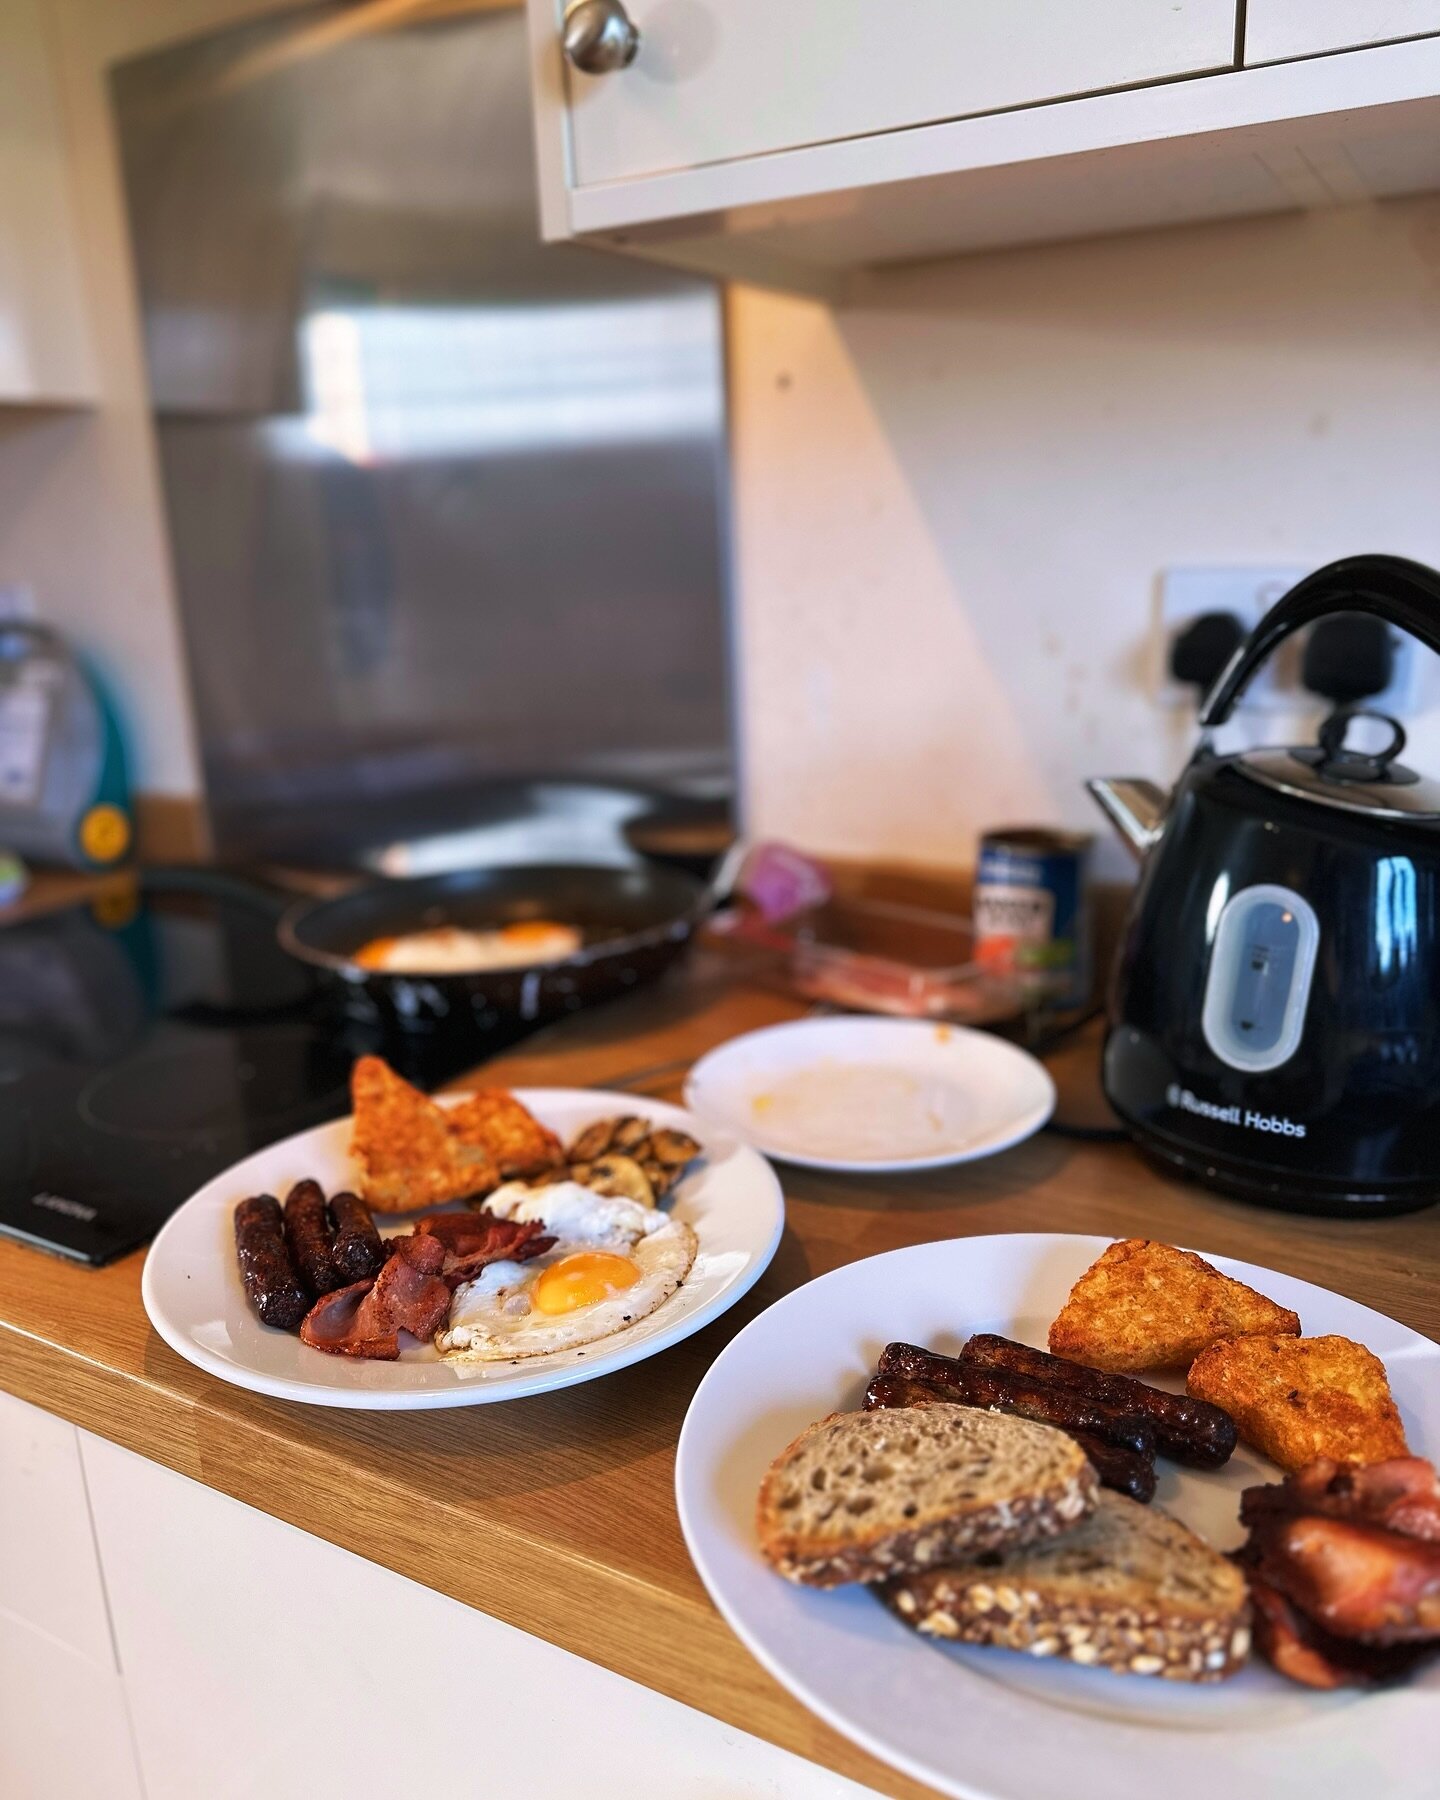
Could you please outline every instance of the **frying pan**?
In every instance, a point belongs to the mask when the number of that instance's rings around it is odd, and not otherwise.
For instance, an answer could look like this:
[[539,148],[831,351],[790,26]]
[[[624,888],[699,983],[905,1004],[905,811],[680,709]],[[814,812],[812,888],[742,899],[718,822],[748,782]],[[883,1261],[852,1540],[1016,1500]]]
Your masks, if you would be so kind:
[[[346,986],[349,997],[396,1028],[424,1029],[468,1019],[484,1030],[504,1020],[542,1023],[620,993],[656,977],[686,949],[698,925],[715,906],[715,889],[682,870],[639,862],[633,866],[553,865],[484,868],[373,882],[336,897],[302,902],[288,909],[279,923],[279,941],[293,956]],[[353,957],[370,940],[448,925],[484,930],[539,918],[578,927],[583,946],[567,959],[527,967],[415,975],[366,969]]]

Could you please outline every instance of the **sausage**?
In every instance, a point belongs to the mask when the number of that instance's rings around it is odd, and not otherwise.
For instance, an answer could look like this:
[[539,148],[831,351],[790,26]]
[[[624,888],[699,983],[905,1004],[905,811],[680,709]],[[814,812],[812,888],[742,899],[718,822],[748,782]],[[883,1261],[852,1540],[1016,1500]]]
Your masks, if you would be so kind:
[[1103,1485],[1142,1504],[1148,1504],[1153,1500],[1157,1483],[1154,1455],[1141,1453],[1106,1441],[1087,1432],[1075,1430],[1068,1433],[1084,1451]]
[[314,1180],[303,1180],[292,1187],[284,1206],[285,1239],[293,1261],[315,1299],[346,1284],[332,1256],[331,1235],[324,1192]]
[[[1146,1505],[1153,1498],[1156,1485],[1154,1457],[1106,1441],[1088,1432],[1070,1429],[1067,1433],[1082,1448],[1103,1485]],[[902,1408],[944,1403],[948,1397],[929,1384],[899,1376],[880,1374],[872,1379],[866,1391],[863,1409]]]
[[880,1360],[879,1373],[900,1375],[931,1384],[943,1397],[956,1403],[1010,1412],[1069,1432],[1082,1431],[1140,1455],[1153,1457],[1156,1440],[1149,1425],[1129,1411],[1067,1389],[1003,1371],[983,1368],[899,1342],[887,1346]]
[[369,1209],[359,1197],[349,1192],[342,1192],[331,1198],[330,1209],[336,1230],[330,1255],[342,1282],[349,1284],[369,1279],[377,1275],[389,1255],[374,1225]]
[[1153,1431],[1157,1450],[1175,1461],[1199,1468],[1216,1468],[1226,1463],[1237,1445],[1236,1423],[1217,1406],[1183,1395],[1169,1394],[1131,1377],[1093,1370],[992,1334],[973,1335],[962,1351],[960,1361],[1051,1383],[1102,1402],[1119,1406],[1145,1421]]
[[297,1327],[310,1308],[311,1299],[296,1271],[286,1244],[280,1203],[272,1196],[265,1195],[242,1201],[235,1210],[234,1225],[239,1268],[247,1297],[260,1319],[268,1325],[287,1330]]

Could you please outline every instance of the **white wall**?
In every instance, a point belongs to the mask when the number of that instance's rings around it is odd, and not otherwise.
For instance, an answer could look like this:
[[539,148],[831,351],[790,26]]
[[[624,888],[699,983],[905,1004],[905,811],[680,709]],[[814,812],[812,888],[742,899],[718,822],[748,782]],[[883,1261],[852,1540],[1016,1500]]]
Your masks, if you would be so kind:
[[[1156,575],[1169,563],[1318,563],[1377,548],[1440,564],[1440,197],[1347,211],[1205,227],[954,261],[876,277],[864,303],[841,312],[749,290],[735,295],[733,388],[743,722],[752,828],[827,852],[968,861],[978,828],[1020,819],[1094,824],[1079,780],[1091,773],[1174,773],[1188,746],[1184,721],[1150,701],[1147,656]],[[1440,719],[1430,716],[1414,757],[1440,772]]]
[[0,580],[33,586],[41,618],[63,630],[94,661],[117,701],[132,749],[132,781],[153,795],[198,792],[199,775],[154,451],[116,148],[106,88],[106,70],[116,60],[278,4],[283,0],[42,0],[65,130],[89,318],[98,368],[101,402],[92,410],[0,409]]

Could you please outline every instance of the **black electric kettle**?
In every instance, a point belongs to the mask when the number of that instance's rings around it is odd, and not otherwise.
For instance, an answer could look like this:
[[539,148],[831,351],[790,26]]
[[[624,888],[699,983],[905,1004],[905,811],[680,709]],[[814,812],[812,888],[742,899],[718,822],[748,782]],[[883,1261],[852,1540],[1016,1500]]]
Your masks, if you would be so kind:
[[1091,781],[1088,789],[1144,863],[1113,981],[1103,1067],[1105,1094],[1144,1149],[1208,1183],[1254,1201],[1306,1212],[1401,1212],[1440,1199],[1440,784],[1401,765],[1405,730],[1379,713],[1389,741],[1372,753],[1346,745],[1355,712],[1341,709],[1324,722],[1317,745],[1217,755],[1208,733],[1225,722],[1260,666],[1289,634],[1335,612],[1373,614],[1440,652],[1440,573],[1392,556],[1362,556],[1335,563],[1306,578],[1276,604],[1234,656],[1201,710],[1202,742],[1171,795],[1140,780]]

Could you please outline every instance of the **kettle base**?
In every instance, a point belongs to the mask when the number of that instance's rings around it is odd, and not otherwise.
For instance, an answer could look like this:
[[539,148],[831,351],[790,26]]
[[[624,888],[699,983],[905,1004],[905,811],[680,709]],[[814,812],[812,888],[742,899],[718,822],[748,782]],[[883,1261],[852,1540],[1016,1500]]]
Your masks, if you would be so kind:
[[1178,1172],[1211,1189],[1267,1208],[1317,1216],[1375,1218],[1419,1211],[1440,1202],[1440,1187],[1406,1187],[1385,1192],[1345,1190],[1338,1185],[1328,1190],[1314,1182],[1295,1183],[1181,1148],[1126,1119],[1121,1121],[1139,1148],[1169,1174]]

